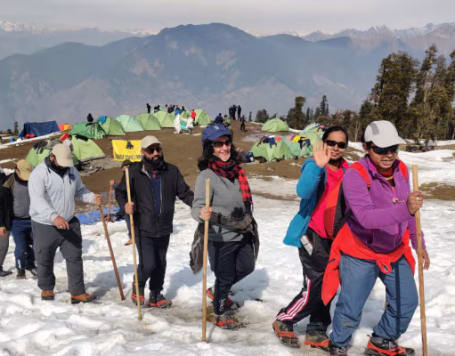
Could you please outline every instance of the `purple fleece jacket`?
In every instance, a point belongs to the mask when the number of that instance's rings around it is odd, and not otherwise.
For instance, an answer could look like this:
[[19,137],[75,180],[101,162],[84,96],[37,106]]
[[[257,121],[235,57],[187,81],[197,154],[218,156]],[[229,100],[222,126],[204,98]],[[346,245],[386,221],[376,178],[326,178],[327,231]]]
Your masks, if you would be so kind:
[[[368,190],[366,182],[355,169],[348,169],[343,180],[343,190],[346,201],[347,209],[353,212],[347,223],[353,233],[358,237],[372,250],[379,253],[388,253],[396,249],[401,243],[401,238],[407,228],[409,230],[413,249],[417,249],[416,224],[415,217],[411,216],[406,205],[407,198],[410,193],[409,173],[405,179],[399,169],[398,159],[394,162],[393,171],[395,185],[394,189],[377,170],[368,155],[359,161],[368,171],[371,186]],[[422,246],[425,247],[422,232]]]

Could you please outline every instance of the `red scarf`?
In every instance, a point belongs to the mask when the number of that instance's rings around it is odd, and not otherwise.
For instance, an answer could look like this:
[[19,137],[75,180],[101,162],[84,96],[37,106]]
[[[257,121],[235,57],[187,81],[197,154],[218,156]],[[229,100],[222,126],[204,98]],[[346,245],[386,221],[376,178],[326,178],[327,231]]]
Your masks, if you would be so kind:
[[238,179],[242,195],[242,200],[246,203],[252,204],[252,197],[248,181],[244,171],[239,164],[232,160],[229,160],[225,162],[218,159],[209,161],[209,168],[215,173],[219,176],[226,178],[231,180]]

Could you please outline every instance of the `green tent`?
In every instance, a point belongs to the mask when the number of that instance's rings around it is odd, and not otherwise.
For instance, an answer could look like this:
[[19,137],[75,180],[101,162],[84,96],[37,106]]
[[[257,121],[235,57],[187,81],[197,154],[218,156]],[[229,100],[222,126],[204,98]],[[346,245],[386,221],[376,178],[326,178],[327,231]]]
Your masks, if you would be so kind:
[[99,118],[98,120],[106,134],[106,135],[113,136],[125,135],[125,133],[123,129],[121,124],[115,119],[110,117],[103,117],[105,118],[101,121]]
[[174,128],[174,124],[173,122],[174,118],[175,118],[173,114],[170,114],[164,111],[158,111],[160,112],[156,112],[153,116],[155,116],[159,121],[161,127],[164,128]]
[[292,135],[287,136],[283,137],[283,141],[287,146],[289,149],[289,150],[294,157],[300,157],[302,154],[302,150],[299,142],[293,141],[294,136]]
[[313,146],[317,143],[321,141],[322,141],[322,137],[324,132],[323,130],[318,123],[314,123],[307,125],[299,134],[299,135],[302,139],[306,139],[310,141],[310,144],[306,144],[306,145],[302,147],[302,155],[306,157],[309,157],[313,155]]
[[288,124],[280,119],[278,118],[274,118],[276,119],[271,119],[265,122],[262,127],[262,131],[271,132],[288,132],[289,130]]
[[210,124],[212,122],[209,116],[206,112],[201,109],[195,109],[196,116],[194,124],[197,125],[202,126],[206,126]]
[[259,142],[253,145],[252,149],[249,151],[253,153],[255,158],[262,157],[268,161],[278,160],[285,159],[289,159],[294,158],[290,151],[287,145],[281,140],[278,140],[271,144],[268,142]]
[[[35,168],[39,164],[51,153],[52,147],[60,141],[52,140],[44,140],[46,141],[41,141],[32,146],[24,159],[27,161]],[[79,161],[73,152],[73,161],[74,165],[78,165]]]
[[91,139],[99,139],[103,138],[106,134],[101,125],[99,122],[87,123],[89,122],[80,122],[82,123],[78,123],[74,124],[69,134],[72,136],[77,135]]
[[130,132],[137,132],[142,131],[144,130],[142,126],[139,121],[138,122],[135,118],[128,115],[121,115],[117,117],[116,118],[116,119],[121,125],[125,133]]
[[84,162],[105,157],[104,153],[101,149],[93,140],[89,139],[83,139],[73,136],[71,141],[73,146],[73,154],[80,162]]
[[161,128],[159,121],[156,117],[151,114],[145,113],[143,113],[135,116],[136,120],[138,120],[141,124],[144,130],[160,130]]

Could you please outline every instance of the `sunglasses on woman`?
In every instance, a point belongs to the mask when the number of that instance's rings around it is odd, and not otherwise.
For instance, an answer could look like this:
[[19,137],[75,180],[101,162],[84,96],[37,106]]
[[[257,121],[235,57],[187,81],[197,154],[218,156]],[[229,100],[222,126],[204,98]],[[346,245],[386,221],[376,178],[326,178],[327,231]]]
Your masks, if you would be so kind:
[[220,148],[225,145],[226,146],[231,146],[232,142],[229,140],[226,140],[222,141],[215,141],[212,143],[213,147]]
[[376,154],[381,155],[385,155],[389,153],[389,152],[393,154],[397,153],[399,148],[399,145],[393,145],[391,146],[382,148],[377,146],[370,146],[370,147]]
[[347,145],[346,142],[339,142],[331,140],[326,140],[325,142],[328,146],[333,147],[336,145],[337,146],[341,149],[345,149]]

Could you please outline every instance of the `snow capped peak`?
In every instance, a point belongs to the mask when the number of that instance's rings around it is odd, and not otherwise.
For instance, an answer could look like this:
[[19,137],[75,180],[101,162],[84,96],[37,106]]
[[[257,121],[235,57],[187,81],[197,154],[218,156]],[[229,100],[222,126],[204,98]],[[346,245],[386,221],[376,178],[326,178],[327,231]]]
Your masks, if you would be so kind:
[[30,32],[35,33],[46,32],[46,28],[42,26],[21,24],[9,21],[4,20],[0,20],[0,31],[9,32]]

